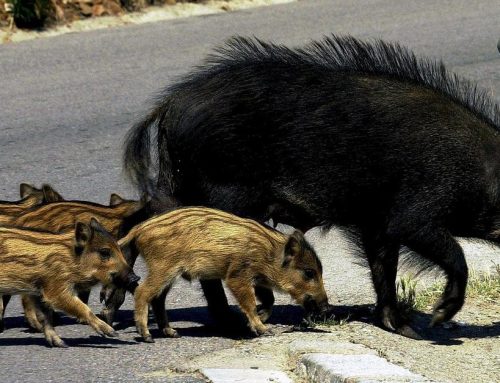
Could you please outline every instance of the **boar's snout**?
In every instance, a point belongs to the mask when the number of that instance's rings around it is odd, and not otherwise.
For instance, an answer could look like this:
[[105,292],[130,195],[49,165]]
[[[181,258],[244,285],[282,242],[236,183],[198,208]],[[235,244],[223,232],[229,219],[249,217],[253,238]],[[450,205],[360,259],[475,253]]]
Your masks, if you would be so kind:
[[113,282],[116,286],[125,288],[128,290],[133,292],[137,286],[140,279],[140,277],[133,272],[132,268],[128,267],[125,271],[119,274],[115,274],[113,277]]
[[306,295],[304,299],[303,306],[307,313],[314,314],[322,314],[327,312],[330,310],[330,306],[327,298],[324,298],[320,300],[319,301],[315,299],[310,295]]

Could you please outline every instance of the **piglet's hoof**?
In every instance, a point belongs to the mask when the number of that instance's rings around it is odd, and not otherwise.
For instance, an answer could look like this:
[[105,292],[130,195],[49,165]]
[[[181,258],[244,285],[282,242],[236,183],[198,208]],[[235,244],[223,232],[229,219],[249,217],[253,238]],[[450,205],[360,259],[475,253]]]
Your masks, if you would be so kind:
[[152,336],[150,335],[146,335],[148,336],[143,337],[143,341],[146,343],[153,343],[155,342]]
[[253,327],[251,327],[251,330],[254,335],[259,336],[264,334],[268,331],[268,327],[262,324],[260,324]]
[[162,331],[163,335],[170,338],[179,338],[180,336],[176,330],[170,327],[166,328],[165,327]]

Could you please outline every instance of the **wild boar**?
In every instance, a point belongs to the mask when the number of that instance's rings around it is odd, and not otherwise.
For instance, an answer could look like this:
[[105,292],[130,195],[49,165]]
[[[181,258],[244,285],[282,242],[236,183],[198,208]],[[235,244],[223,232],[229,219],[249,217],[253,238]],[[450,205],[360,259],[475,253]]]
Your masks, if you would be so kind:
[[199,207],[178,209],[155,217],[135,227],[123,238],[118,242],[121,247],[134,246],[144,259],[147,266],[148,274],[143,283],[138,286],[134,293],[135,305],[135,318],[137,329],[146,342],[152,342],[153,339],[147,327],[148,306],[151,302],[160,329],[165,336],[176,337],[178,333],[169,325],[165,310],[165,298],[175,279],[181,275],[188,280],[197,279],[223,279],[235,297],[248,320],[251,331],[257,335],[267,332],[264,323],[271,314],[273,302],[262,302],[266,305],[258,316],[256,306],[255,286],[263,286],[269,289],[275,288],[289,294],[300,304],[310,310],[321,310],[328,307],[328,300],[323,284],[321,263],[314,250],[298,230],[291,235],[286,235],[249,219],[245,219],[217,210]]
[[45,314],[44,307],[40,300],[51,308],[56,308],[90,325],[99,335],[116,336],[113,328],[95,316],[89,308],[73,293],[75,285],[91,286],[99,282],[106,284],[117,283],[130,285],[137,282],[138,278],[126,262],[121,251],[113,237],[106,231],[96,219],[92,218],[89,224],[77,221],[73,232],[59,234],[23,228],[0,228],[0,294],[20,294],[29,295],[33,301],[40,306],[38,313],[46,339],[50,346],[65,347],[65,344],[52,327]]
[[[500,242],[500,109],[487,93],[446,70],[442,63],[416,56],[401,45],[378,40],[364,41],[351,37],[330,36],[298,49],[241,37],[234,38],[208,58],[207,62],[164,91],[148,114],[132,128],[128,135],[124,157],[126,171],[139,190],[146,192],[165,206],[200,205],[217,208],[262,222],[272,217],[304,230],[317,226],[327,229],[335,225],[346,228],[367,256],[377,297],[377,317],[385,328],[410,336],[419,337],[405,322],[397,309],[395,281],[399,252],[403,245],[444,270],[448,283],[435,307],[431,324],[438,324],[452,318],[464,304],[468,272],[463,250],[454,237],[464,236]],[[220,282],[205,282],[204,290],[213,312],[223,319],[227,311]],[[159,151],[152,156],[151,144]]]
[[17,201],[0,201],[0,225],[8,225],[12,219],[27,211],[29,209],[42,204],[51,202],[62,201],[63,199],[50,185],[44,184],[40,190],[35,187],[25,183],[20,183],[20,194],[21,200]]
[[[0,201],[0,225],[8,225],[18,216],[39,205],[63,200],[60,194],[55,191],[50,185],[44,184],[41,189],[25,183],[20,183],[20,194],[21,200],[12,202],[8,201]],[[4,324],[3,320],[5,309],[10,299],[9,295],[3,296],[0,295],[0,334],[4,329]],[[29,315],[33,317],[34,313],[33,311]],[[28,306],[26,310],[30,311],[31,310]],[[27,303],[23,300],[23,306]]]
[[[32,228],[49,231],[55,233],[64,232],[73,229],[77,221],[88,221],[93,217],[97,218],[104,228],[115,238],[123,236],[127,231],[121,231],[124,226],[131,226],[131,223],[124,223],[129,217],[138,211],[143,206],[143,202],[132,200],[126,200],[113,193],[110,198],[110,206],[107,206],[85,201],[65,201],[47,204],[30,210],[16,217],[12,218],[9,224],[17,227]],[[42,325],[37,319],[36,307],[33,304],[33,300],[23,296],[22,301],[27,322],[31,328],[41,331]],[[84,303],[88,302],[90,291],[82,286],[78,286],[79,297]],[[124,300],[125,290],[121,288],[117,290],[122,294]],[[4,311],[9,297],[3,297],[7,300],[4,304]],[[126,260],[130,257],[127,255]]]

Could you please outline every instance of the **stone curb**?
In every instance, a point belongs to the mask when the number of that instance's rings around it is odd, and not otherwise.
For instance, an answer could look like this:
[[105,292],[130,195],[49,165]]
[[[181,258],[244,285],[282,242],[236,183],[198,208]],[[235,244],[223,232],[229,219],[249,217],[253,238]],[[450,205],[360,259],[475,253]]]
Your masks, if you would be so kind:
[[293,381],[289,378],[287,374],[281,371],[252,369],[225,369],[212,368],[208,369],[202,369],[201,373],[209,379],[213,383],[293,383]]
[[407,382],[431,382],[429,380],[404,368],[391,363],[380,357],[368,354],[362,355],[353,355],[331,354],[314,353],[303,355],[299,361],[296,373],[304,378],[309,383],[335,383],[339,382],[360,383],[382,382],[386,383]]

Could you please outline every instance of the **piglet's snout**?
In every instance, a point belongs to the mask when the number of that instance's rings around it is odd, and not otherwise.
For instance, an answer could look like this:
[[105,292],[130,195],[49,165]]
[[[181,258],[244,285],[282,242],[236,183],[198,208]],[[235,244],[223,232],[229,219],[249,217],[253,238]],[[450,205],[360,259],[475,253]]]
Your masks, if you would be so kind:
[[129,267],[124,271],[116,276],[115,276],[114,280],[114,284],[120,287],[124,287],[130,290],[135,289],[135,287],[137,287],[138,282],[141,278],[133,272],[132,268]]
[[331,307],[328,302],[327,298],[323,299],[319,302],[309,295],[307,295],[304,300],[304,304],[303,305],[306,311],[307,312],[313,314],[323,314],[329,311]]

